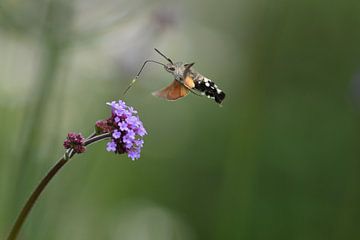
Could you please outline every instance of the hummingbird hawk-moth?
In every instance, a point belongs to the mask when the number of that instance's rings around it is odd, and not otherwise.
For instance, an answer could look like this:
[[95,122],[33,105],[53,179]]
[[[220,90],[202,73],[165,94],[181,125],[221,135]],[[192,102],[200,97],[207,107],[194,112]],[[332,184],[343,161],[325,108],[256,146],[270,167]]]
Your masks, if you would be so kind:
[[164,64],[160,62],[152,60],[146,60],[138,73],[131,83],[125,91],[124,94],[126,93],[139,77],[142,71],[146,64],[150,62],[159,64],[163,66],[166,71],[172,74],[175,79],[171,84],[164,88],[160,90],[153,92],[153,95],[168,100],[176,100],[185,96],[190,92],[194,93],[198,95],[203,95],[209,98],[215,100],[219,105],[223,101],[225,97],[225,93],[212,81],[199,73],[192,68],[194,63],[173,62],[170,58],[167,57],[157,49],[155,47],[155,51],[163,57],[170,63]]

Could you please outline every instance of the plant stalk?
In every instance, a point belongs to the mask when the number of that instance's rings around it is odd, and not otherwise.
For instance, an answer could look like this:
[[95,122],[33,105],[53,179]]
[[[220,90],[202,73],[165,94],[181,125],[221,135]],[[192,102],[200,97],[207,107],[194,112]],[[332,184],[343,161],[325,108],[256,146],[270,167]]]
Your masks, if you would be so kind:
[[[32,209],[37,200],[43,191],[51,180],[64,165],[76,154],[71,150],[66,152],[48,172],[45,176],[40,182],[30,196],[26,202],[20,213],[17,218],[8,236],[7,240],[15,240],[17,237],[28,215]],[[86,146],[110,137],[111,135],[109,132],[104,134],[98,135],[93,134],[85,141],[84,145]]]

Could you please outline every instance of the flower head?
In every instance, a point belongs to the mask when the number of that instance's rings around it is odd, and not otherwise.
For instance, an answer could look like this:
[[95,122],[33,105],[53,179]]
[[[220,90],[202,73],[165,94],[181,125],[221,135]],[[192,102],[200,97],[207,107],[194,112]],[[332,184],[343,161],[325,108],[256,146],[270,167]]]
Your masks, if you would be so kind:
[[86,149],[84,145],[85,141],[84,137],[80,134],[74,133],[71,132],[70,134],[69,132],[67,137],[64,141],[63,145],[65,148],[66,149],[72,149],[76,152],[74,153],[83,153]]
[[112,152],[119,154],[125,153],[133,160],[140,158],[140,152],[144,142],[142,138],[147,133],[144,127],[137,114],[137,111],[132,107],[127,106],[121,99],[117,102],[115,101],[107,103],[111,108],[112,115],[109,119],[98,121],[96,125],[96,129],[98,133],[111,133],[111,141],[107,143],[106,150]]

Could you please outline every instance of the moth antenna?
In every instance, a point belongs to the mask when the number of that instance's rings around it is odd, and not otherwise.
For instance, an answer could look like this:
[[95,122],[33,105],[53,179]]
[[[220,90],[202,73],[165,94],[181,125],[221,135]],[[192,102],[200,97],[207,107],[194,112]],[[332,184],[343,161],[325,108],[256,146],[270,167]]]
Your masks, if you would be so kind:
[[172,64],[173,64],[172,60],[164,55],[164,54],[159,51],[158,49],[154,48],[154,50],[168,61]]
[[155,63],[163,66],[166,67],[166,65],[162,63],[152,60],[146,60],[143,64],[140,70],[134,78],[129,85],[125,90],[123,94],[124,97],[129,90],[134,84],[139,77],[144,68],[147,63]]

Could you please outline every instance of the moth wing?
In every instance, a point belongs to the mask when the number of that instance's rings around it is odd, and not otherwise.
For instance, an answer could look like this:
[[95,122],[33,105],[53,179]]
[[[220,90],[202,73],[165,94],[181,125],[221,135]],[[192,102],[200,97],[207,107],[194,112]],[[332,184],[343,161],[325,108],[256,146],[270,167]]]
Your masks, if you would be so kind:
[[175,79],[171,84],[166,87],[165,88],[158,91],[153,92],[154,97],[155,96],[169,100],[176,100],[187,95],[189,93],[189,89],[177,81]]
[[193,78],[191,76],[187,76],[184,80],[184,84],[188,89],[192,89],[196,86],[195,85]]

